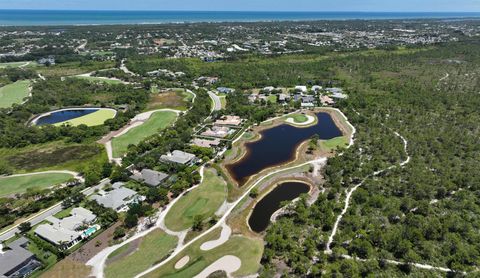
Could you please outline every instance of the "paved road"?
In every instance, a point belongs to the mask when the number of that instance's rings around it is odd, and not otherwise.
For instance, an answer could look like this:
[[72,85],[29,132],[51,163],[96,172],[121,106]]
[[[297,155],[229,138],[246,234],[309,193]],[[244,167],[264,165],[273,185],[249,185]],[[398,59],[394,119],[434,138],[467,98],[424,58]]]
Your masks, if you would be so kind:
[[[44,220],[48,217],[54,215],[62,210],[61,202],[51,207],[44,210],[26,219],[22,222],[30,222],[32,226],[38,224]],[[20,223],[0,234],[0,242],[12,238],[15,234],[19,232],[18,225],[19,227]],[[111,181],[108,179],[104,179],[97,185],[86,189],[81,192],[86,196],[92,194],[97,189],[99,189]]]
[[218,111],[222,109],[222,106],[221,101],[219,96],[214,93],[210,91],[208,91],[208,93],[210,97],[214,102],[213,112],[214,111]]

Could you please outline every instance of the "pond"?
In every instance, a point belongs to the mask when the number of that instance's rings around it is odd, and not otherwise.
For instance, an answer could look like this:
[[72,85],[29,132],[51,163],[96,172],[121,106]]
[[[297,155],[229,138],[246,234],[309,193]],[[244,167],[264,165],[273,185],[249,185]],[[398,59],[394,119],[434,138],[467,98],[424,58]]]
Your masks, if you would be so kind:
[[40,116],[33,120],[32,124],[40,126],[43,125],[60,123],[77,118],[88,115],[89,114],[94,113],[100,110],[99,108],[73,108],[71,109],[64,109],[50,112]]
[[324,112],[317,113],[318,122],[316,125],[302,128],[284,124],[259,132],[262,136],[260,140],[252,142],[246,144],[246,153],[244,157],[236,163],[225,166],[233,178],[241,187],[249,178],[265,169],[283,164],[292,161],[295,157],[295,153],[299,145],[317,133],[320,139],[326,140],[341,136],[343,135],[329,114]]
[[310,191],[310,186],[304,183],[300,182],[286,182],[280,184],[257,203],[252,212],[248,221],[250,227],[253,231],[258,233],[262,232],[267,228],[270,223],[271,216],[279,209],[281,208],[281,203],[285,201],[291,201],[295,199],[301,195]]

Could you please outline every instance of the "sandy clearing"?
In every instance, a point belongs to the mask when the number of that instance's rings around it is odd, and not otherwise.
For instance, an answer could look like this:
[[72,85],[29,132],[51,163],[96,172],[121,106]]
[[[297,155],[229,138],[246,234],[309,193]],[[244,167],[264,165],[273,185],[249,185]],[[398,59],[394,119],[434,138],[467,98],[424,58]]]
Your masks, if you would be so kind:
[[218,239],[206,242],[201,245],[200,248],[203,251],[207,251],[215,248],[223,244],[228,241],[232,232],[231,228],[228,225],[224,223],[222,225],[222,229],[220,237]]
[[227,272],[228,277],[232,275],[230,274],[241,268],[241,261],[238,257],[230,255],[227,255],[219,259],[206,268],[200,273],[197,275],[193,277],[196,278],[206,278],[212,273],[218,271],[223,271]]
[[174,267],[176,268],[174,269],[178,269],[177,270],[182,268],[189,262],[190,258],[188,255],[186,255],[177,262]]
[[294,118],[291,117],[287,118],[286,122],[294,125],[301,126],[306,126],[311,124],[315,122],[315,117],[314,117],[310,115],[304,115],[307,117],[307,121],[301,123],[295,122]]

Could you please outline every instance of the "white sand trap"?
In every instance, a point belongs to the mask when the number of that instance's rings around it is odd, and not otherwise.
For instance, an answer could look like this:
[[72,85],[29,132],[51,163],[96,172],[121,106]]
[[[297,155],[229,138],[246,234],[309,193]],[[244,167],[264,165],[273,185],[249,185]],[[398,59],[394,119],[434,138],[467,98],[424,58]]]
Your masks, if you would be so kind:
[[190,258],[188,255],[186,256],[185,256],[178,261],[175,265],[175,269],[177,269],[177,270],[182,268],[189,262]]
[[241,261],[238,257],[230,255],[227,255],[219,259],[206,268],[200,273],[197,275],[193,277],[196,278],[206,278],[212,273],[218,271],[224,271],[228,273],[226,274],[230,274],[240,269],[241,265]]
[[215,248],[221,245],[226,242],[230,238],[231,232],[232,232],[230,227],[228,225],[224,224],[222,225],[222,229],[220,237],[218,239],[206,242],[201,245],[200,248],[203,251],[207,251]]
[[296,125],[304,126],[309,125],[315,122],[315,117],[310,115],[304,115],[307,117],[307,121],[300,123],[296,122],[293,117],[287,118],[286,122]]

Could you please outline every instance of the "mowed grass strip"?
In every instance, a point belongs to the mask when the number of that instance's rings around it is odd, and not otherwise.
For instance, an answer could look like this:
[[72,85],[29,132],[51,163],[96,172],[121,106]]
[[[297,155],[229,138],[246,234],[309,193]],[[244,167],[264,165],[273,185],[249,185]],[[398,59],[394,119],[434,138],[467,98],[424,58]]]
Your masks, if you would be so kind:
[[77,126],[83,124],[84,124],[88,126],[94,126],[103,125],[106,120],[114,118],[116,114],[116,111],[111,109],[101,109],[93,113],[88,114],[84,116],[76,118],[66,121],[54,124],[56,125],[54,126],[60,126],[64,124],[67,124],[73,126]]
[[82,79],[89,81],[89,82],[100,83],[115,84],[122,84],[124,83],[120,80],[106,78],[102,78],[94,76],[75,76],[71,78],[75,78]]
[[23,80],[1,87],[0,88],[0,108],[8,108],[15,104],[21,104],[25,98],[29,95],[30,80]]
[[169,235],[159,229],[156,229],[143,237],[138,249],[133,253],[125,256],[108,264],[105,270],[105,276],[108,278],[130,278],[149,268],[151,266],[159,262],[166,257],[169,253],[177,245],[177,237]]
[[[218,230],[209,234],[189,247],[163,266],[143,277],[148,278],[174,278],[193,277],[202,271],[217,260],[227,255],[237,256],[241,261],[241,265],[240,269],[233,273],[233,277],[243,277],[257,273],[260,267],[260,262],[263,252],[263,241],[259,239],[253,239],[242,236],[233,236],[225,243],[209,251],[200,251],[201,244],[207,241],[217,239],[220,233]],[[174,267],[176,262],[187,255],[191,258],[186,266],[177,271]]]
[[168,111],[160,111],[154,113],[145,123],[130,130],[126,133],[118,137],[113,138],[112,142],[113,156],[116,157],[120,157],[124,155],[127,150],[129,145],[135,145],[139,143],[144,139],[159,132],[161,130],[171,126],[175,121],[178,115],[174,112]]
[[24,176],[4,177],[0,177],[0,196],[4,196],[18,193],[22,193],[26,192],[30,188],[39,188],[41,189],[50,187],[54,185],[60,184],[67,181],[74,177],[70,174],[56,173],[47,173],[45,174],[37,174]]
[[191,227],[193,225],[195,216],[199,215],[206,219],[212,216],[223,203],[227,197],[226,188],[226,183],[221,176],[217,175],[215,170],[211,169],[206,169],[204,175],[204,179],[201,185],[180,199],[170,210],[165,219],[165,223],[168,228],[175,231],[181,231]]

